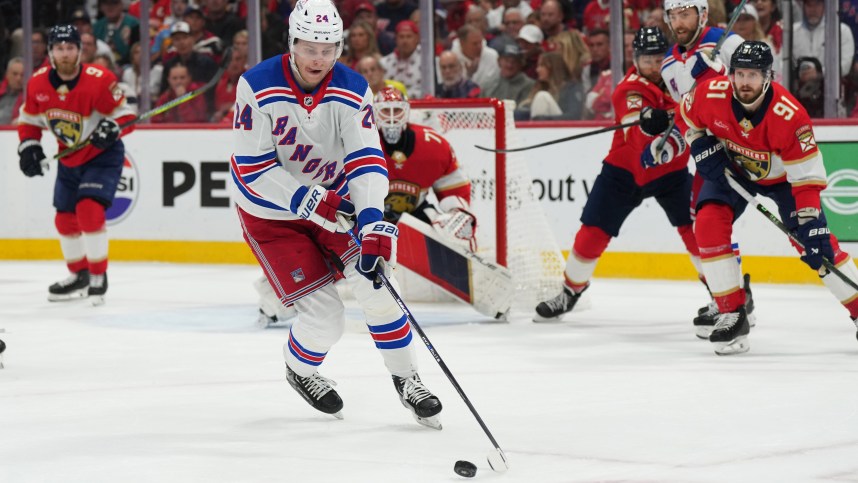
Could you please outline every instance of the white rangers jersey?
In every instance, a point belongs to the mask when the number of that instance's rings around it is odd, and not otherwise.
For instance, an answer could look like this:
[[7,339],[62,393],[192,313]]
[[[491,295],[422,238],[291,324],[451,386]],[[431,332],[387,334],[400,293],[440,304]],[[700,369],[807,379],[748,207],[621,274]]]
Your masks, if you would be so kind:
[[235,150],[230,162],[233,198],[241,209],[259,218],[279,220],[294,220],[300,218],[295,214],[307,187],[318,185],[344,196],[348,194],[355,205],[360,226],[381,220],[388,184],[386,164],[373,114],[372,93],[365,79],[339,62],[312,93],[305,93],[294,79],[290,66],[289,55],[285,54],[267,59],[244,73],[237,84],[235,114],[233,130]]
[[[695,54],[699,51],[707,54],[713,50],[724,32],[722,28],[710,27],[705,27],[694,46],[687,50],[676,44],[667,52],[661,68],[662,77],[672,98],[679,103],[683,95],[690,91],[697,81],[691,73],[697,61]],[[744,39],[735,33],[729,32],[717,56],[728,69],[732,55]],[[701,78],[701,82],[710,78],[715,75],[713,72],[712,76]]]

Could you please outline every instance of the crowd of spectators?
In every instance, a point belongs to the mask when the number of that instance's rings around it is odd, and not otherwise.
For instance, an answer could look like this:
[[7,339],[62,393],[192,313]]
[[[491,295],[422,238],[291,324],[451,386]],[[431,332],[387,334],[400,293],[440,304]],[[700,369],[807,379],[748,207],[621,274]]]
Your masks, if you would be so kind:
[[[494,97],[516,101],[516,119],[612,119],[610,98],[612,86],[608,0],[434,0],[436,98]],[[220,63],[228,65],[226,74],[206,97],[153,118],[151,122],[230,122],[237,78],[248,68],[247,0],[154,0],[148,22],[140,22],[140,0],[68,0],[34,2],[36,27],[32,37],[34,69],[49,65],[45,30],[56,23],[73,23],[82,35],[82,61],[98,63],[115,72],[130,104],[136,105],[144,88],[156,106],[210,81]],[[858,48],[858,0],[839,1],[841,63],[837,74],[823,71],[824,0],[793,0],[792,44],[785,47],[779,0],[748,0],[732,29],[744,38],[767,41],[775,53],[776,80],[782,80],[784,69],[790,69],[790,89],[814,116],[823,116],[823,75],[837,75],[842,82],[838,106],[840,117],[858,117]],[[419,9],[416,0],[335,0],[346,26],[344,54],[340,61],[364,75],[374,91],[390,84],[414,99],[425,97],[422,85]],[[16,118],[23,87],[23,45],[19,1],[0,0],[0,124],[8,124]],[[262,54],[265,58],[287,51],[288,17],[296,0],[262,0]],[[631,43],[634,30],[643,25],[660,27],[670,37],[660,0],[625,0],[622,17],[624,22],[624,69],[632,66]],[[735,0],[709,0],[709,24],[724,27],[739,2]],[[150,55],[149,85],[142,86],[141,55]],[[140,27],[149,25],[150,46],[140,46]]]

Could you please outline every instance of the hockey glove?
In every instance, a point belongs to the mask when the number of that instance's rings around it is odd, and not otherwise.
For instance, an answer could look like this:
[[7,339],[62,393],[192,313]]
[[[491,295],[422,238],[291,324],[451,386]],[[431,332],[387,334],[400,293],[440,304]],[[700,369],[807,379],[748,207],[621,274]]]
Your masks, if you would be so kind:
[[823,263],[823,257],[827,258],[829,261],[833,261],[834,255],[831,243],[831,233],[824,219],[820,219],[818,210],[814,208],[803,208],[797,211],[798,221],[799,225],[796,231],[797,238],[801,241],[804,246],[804,253],[800,258],[814,270],[819,270]]
[[18,153],[20,157],[20,168],[26,177],[43,176],[42,163],[46,158],[41,145],[39,141],[33,139],[29,139],[21,142],[18,148]]
[[108,118],[104,118],[96,125],[89,142],[94,146],[99,149],[105,150],[114,144],[119,137],[120,131],[119,125],[113,120]]
[[724,168],[728,166],[730,161],[723,144],[714,136],[703,136],[693,141],[691,145],[691,155],[696,165],[697,170],[704,179],[718,184],[725,188],[729,188],[724,172]]
[[664,135],[657,136],[643,151],[641,158],[641,162],[644,168],[650,168],[668,163],[686,151],[686,143],[678,128],[674,127],[663,146],[661,152],[657,152],[657,147]]
[[337,219],[338,213],[348,217],[354,216],[355,210],[354,205],[348,200],[341,197],[334,192],[317,185],[310,188],[303,187],[297,191],[293,197],[293,204],[292,209],[300,218],[308,220],[331,232],[338,233],[345,233],[346,231],[339,223]]
[[667,111],[646,106],[640,112],[640,129],[646,134],[650,136],[655,136],[664,133],[668,128],[670,124],[670,116]]
[[399,233],[396,226],[388,222],[380,221],[365,225],[360,231],[360,238],[361,242],[359,259],[356,267],[358,272],[372,282],[375,289],[379,289],[382,285],[377,275],[380,271],[384,271],[385,275],[389,275],[390,270],[395,264],[397,238]]
[[475,216],[470,212],[460,208],[456,208],[447,212],[439,214],[432,223],[435,228],[441,235],[455,243],[473,252],[477,250],[477,245],[475,234],[477,223]]
[[692,68],[691,73],[697,82],[702,82],[709,79],[726,73],[726,68],[718,56],[710,60],[708,52],[700,51],[695,54],[695,62]]

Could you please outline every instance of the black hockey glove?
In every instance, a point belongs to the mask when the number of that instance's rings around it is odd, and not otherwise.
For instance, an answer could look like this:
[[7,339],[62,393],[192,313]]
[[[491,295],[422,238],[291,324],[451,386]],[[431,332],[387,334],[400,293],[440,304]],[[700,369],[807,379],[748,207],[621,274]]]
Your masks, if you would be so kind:
[[113,120],[108,118],[103,118],[97,125],[94,130],[90,139],[90,143],[97,148],[104,150],[114,144],[119,137],[120,131],[119,125]]
[[41,145],[39,141],[33,139],[29,139],[21,142],[18,148],[18,153],[20,157],[20,168],[26,177],[43,176],[42,163],[46,158]]
[[729,189],[729,185],[724,174],[724,169],[728,166],[730,161],[723,144],[715,136],[704,136],[695,140],[691,145],[691,155],[695,162],[697,170],[704,179],[718,184],[725,188]]
[[833,262],[834,256],[833,250],[831,244],[831,233],[824,218],[820,218],[819,210],[812,208],[804,208],[797,211],[798,221],[799,225],[796,231],[796,235],[804,246],[805,253],[800,258],[814,270],[818,270],[822,265],[824,257]]
[[667,111],[646,106],[640,112],[640,127],[643,132],[650,136],[655,136],[661,134],[667,130],[670,124],[670,116]]

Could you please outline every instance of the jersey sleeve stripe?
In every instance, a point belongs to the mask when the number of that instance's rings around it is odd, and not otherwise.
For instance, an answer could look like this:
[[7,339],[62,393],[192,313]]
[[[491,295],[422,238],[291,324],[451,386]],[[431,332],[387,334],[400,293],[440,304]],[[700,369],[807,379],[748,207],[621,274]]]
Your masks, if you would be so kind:
[[356,178],[363,175],[371,173],[378,173],[382,175],[387,178],[388,174],[387,170],[381,166],[373,165],[365,166],[352,171],[347,171],[347,180],[350,182]]
[[380,149],[372,147],[365,147],[349,154],[343,160],[344,164],[347,164],[354,159],[361,158],[372,155],[381,159],[384,164],[384,153]]
[[782,159],[783,164],[786,165],[792,166],[796,165],[812,160],[818,156],[818,152],[814,152],[806,156],[798,159],[792,160],[788,160]]
[[273,150],[269,152],[254,156],[238,155],[233,156],[237,164],[242,165],[252,165],[256,164],[276,158],[276,154]]
[[233,157],[231,160],[230,167],[231,174],[236,187],[246,199],[259,206],[280,211],[288,211],[288,210],[265,199],[248,186],[244,179],[237,173],[238,168]]
[[238,166],[240,176],[244,182],[249,184],[253,182],[266,172],[282,164],[275,160],[271,160],[258,165],[242,166]]

